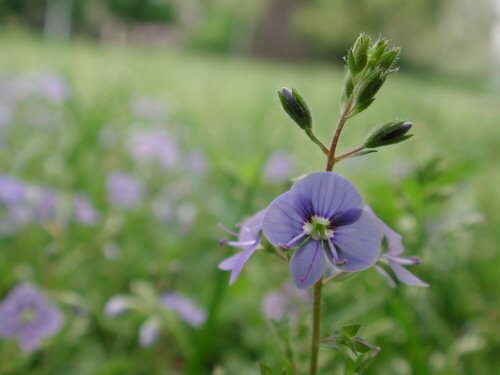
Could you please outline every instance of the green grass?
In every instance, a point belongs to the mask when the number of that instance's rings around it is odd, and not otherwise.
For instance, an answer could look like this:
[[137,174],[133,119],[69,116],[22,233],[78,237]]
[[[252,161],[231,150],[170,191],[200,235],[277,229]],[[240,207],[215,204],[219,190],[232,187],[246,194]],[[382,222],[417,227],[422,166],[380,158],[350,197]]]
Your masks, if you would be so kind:
[[[146,374],[207,373],[216,366],[227,374],[257,374],[257,360],[274,365],[287,364],[278,339],[259,310],[263,295],[291,278],[286,266],[266,253],[252,258],[235,287],[227,288],[227,275],[215,269],[218,262],[232,251],[218,247],[217,240],[224,235],[215,227],[218,221],[229,225],[267,205],[285,187],[274,187],[258,180],[261,164],[273,149],[285,149],[298,160],[298,174],[325,169],[323,156],[280,109],[276,91],[283,86],[296,86],[311,105],[317,135],[328,143],[338,116],[343,73],[339,68],[314,64],[295,65],[149,49],[102,46],[83,41],[67,44],[45,43],[35,38],[11,33],[1,35],[0,73],[22,73],[34,70],[54,70],[63,73],[75,92],[59,123],[50,129],[29,129],[20,124],[10,136],[7,147],[0,150],[2,170],[32,182],[42,181],[68,191],[88,191],[104,215],[103,225],[93,229],[71,227],[61,231],[31,226],[17,235],[0,239],[2,253],[0,295],[4,295],[18,279],[30,279],[61,296],[77,296],[90,314],[81,316],[67,306],[65,331],[40,352],[26,358],[9,342],[0,342],[0,374]],[[500,204],[498,130],[500,115],[499,96],[479,86],[401,72],[389,79],[372,106],[348,125],[340,149],[355,147],[374,126],[397,117],[415,122],[412,140],[339,165],[337,171],[348,176],[360,187],[365,198],[384,219],[404,233],[408,253],[421,255],[423,263],[415,272],[432,285],[426,290],[403,287],[392,291],[373,270],[325,289],[324,333],[343,323],[363,322],[363,335],[383,348],[366,374],[493,374],[499,366],[500,286],[500,219],[497,208]],[[119,146],[104,150],[99,143],[100,130],[109,124],[118,134],[133,125],[129,112],[129,100],[139,94],[166,99],[173,117],[166,126],[180,133],[186,149],[204,149],[213,167],[205,181],[193,181],[193,198],[200,214],[190,235],[152,220],[147,208],[126,215],[111,208],[105,199],[105,177],[114,168],[128,169],[141,176],[153,192],[175,183],[175,177],[135,167]],[[111,296],[129,292],[130,282],[136,279],[144,279],[161,291],[174,286],[212,311],[207,327],[197,331],[166,327],[157,346],[146,350],[138,347],[136,333],[141,320],[138,315],[112,320],[102,314],[103,303]],[[410,165],[423,166],[438,155],[445,170],[437,178],[399,177],[398,172]],[[308,323],[291,330],[300,367],[307,368]],[[340,373],[341,355],[324,349],[320,353],[325,374]],[[124,255],[112,263],[102,255],[103,246],[118,242]],[[432,193],[453,190],[447,200],[434,202]],[[484,217],[481,224],[470,224],[472,212]],[[187,348],[178,347],[181,335],[187,336]]]

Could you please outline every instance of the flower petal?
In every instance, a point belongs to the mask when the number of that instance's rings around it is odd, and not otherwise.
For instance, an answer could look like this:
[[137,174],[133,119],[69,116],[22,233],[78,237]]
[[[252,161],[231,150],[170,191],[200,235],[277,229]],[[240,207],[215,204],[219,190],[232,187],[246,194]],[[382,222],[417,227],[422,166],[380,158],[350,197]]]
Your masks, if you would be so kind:
[[238,252],[238,253],[227,258],[222,261],[218,266],[219,269],[226,271],[232,270],[238,262],[243,252]]
[[340,270],[350,272],[361,271],[374,265],[380,256],[380,237],[376,222],[373,217],[365,211],[364,211],[357,221],[349,225],[343,226],[336,228],[333,238],[333,242],[337,249],[340,257],[347,262],[342,265],[336,265]]
[[257,246],[253,246],[248,248],[244,251],[239,254],[240,255],[237,261],[232,269],[232,271],[229,284],[232,285],[235,283],[241,272],[243,268],[246,263],[254,253],[257,248]]
[[285,244],[303,232],[303,225],[306,218],[302,217],[300,211],[290,200],[290,193],[286,192],[275,199],[270,205],[265,213],[263,220],[263,231],[267,238],[273,245],[278,246]]
[[257,213],[246,220],[242,225],[239,233],[238,240],[241,242],[253,241],[259,238],[260,233],[262,229],[262,223],[264,215],[266,210],[264,209]]
[[388,262],[389,265],[394,272],[399,281],[408,285],[418,286],[423,287],[427,287],[430,285],[417,277],[405,268],[399,264],[389,259]]
[[363,200],[357,188],[347,179],[333,172],[316,172],[308,175],[293,185],[290,191],[292,201],[296,205],[300,203],[305,210],[310,210],[309,214],[313,214],[327,218],[336,218],[340,214],[353,209],[363,209]]
[[402,241],[402,236],[389,227],[385,222],[381,220],[369,206],[365,206],[365,211],[367,212],[375,218],[381,238],[382,239],[385,237],[387,240],[387,247],[386,254],[393,256],[401,255],[404,251],[404,247]]
[[326,261],[322,243],[319,241],[308,241],[297,250],[292,257],[290,264],[291,270],[296,284],[298,288],[303,289],[307,288],[311,286],[322,277],[326,267]]

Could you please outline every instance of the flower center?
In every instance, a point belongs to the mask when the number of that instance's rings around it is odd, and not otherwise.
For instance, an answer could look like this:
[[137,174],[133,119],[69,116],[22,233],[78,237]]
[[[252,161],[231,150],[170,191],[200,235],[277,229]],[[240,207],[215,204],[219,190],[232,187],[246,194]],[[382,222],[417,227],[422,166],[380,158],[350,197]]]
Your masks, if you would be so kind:
[[303,228],[304,232],[308,234],[312,238],[315,240],[326,240],[334,236],[334,231],[328,227],[331,223],[329,219],[315,215],[307,222],[303,224]]
[[37,316],[37,312],[32,308],[27,308],[23,310],[20,316],[23,323],[27,323],[28,324],[32,323],[36,320]]

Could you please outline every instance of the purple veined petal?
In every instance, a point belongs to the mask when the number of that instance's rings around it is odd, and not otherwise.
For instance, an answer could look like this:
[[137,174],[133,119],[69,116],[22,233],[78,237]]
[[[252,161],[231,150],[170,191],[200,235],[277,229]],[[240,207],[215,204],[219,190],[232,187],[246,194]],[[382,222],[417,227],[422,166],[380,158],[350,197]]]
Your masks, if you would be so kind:
[[296,205],[301,201],[307,201],[301,204],[304,206],[312,205],[312,214],[327,218],[336,218],[336,214],[343,213],[350,210],[363,208],[363,200],[357,188],[347,179],[333,172],[317,172],[308,175],[294,184],[290,190],[290,200]]
[[423,287],[427,287],[430,285],[420,279],[405,268],[399,264],[389,259],[388,258],[388,263],[391,268],[394,272],[399,281],[408,285],[418,286]]
[[291,270],[296,286],[301,289],[305,289],[311,286],[321,278],[326,268],[326,261],[322,243],[319,241],[312,240],[307,242],[299,248],[297,250],[293,255],[290,264]]
[[354,208],[335,214],[335,218],[332,224],[333,224],[334,227],[349,225],[355,222],[359,219],[363,212],[363,210],[358,208]]
[[375,220],[368,212],[364,211],[357,221],[349,225],[336,228],[333,237],[333,242],[339,253],[340,257],[347,262],[336,266],[343,271],[352,272],[360,271],[368,268],[374,265],[380,256],[380,237]]
[[268,240],[275,246],[281,246],[287,243],[291,240],[299,235],[303,232],[303,224],[307,218],[302,217],[296,206],[290,201],[290,193],[286,192],[277,197],[270,205],[265,213],[263,220],[263,231]]

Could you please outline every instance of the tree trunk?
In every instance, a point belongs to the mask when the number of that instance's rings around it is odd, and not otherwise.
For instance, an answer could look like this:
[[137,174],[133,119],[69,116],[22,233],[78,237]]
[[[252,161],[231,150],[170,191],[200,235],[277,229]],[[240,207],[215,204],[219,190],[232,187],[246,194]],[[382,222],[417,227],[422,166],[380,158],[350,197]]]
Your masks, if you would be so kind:
[[258,29],[253,49],[253,53],[258,56],[277,58],[290,59],[302,58],[306,56],[306,49],[295,32],[293,26],[293,16],[300,6],[303,0],[269,0],[269,7]]

